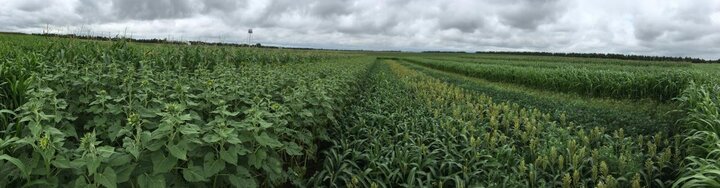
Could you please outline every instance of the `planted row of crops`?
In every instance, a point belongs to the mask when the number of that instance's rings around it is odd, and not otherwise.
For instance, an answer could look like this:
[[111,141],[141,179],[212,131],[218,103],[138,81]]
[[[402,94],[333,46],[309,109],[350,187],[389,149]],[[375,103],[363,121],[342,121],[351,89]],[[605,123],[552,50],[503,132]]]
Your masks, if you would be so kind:
[[406,58],[402,60],[433,68],[458,73],[473,77],[499,82],[517,84],[528,87],[561,92],[568,92],[595,97],[608,97],[620,99],[642,99],[647,98],[662,101],[667,101],[678,96],[684,90],[691,80],[698,82],[703,82],[709,78],[706,74],[696,72],[682,71],[657,72],[653,71],[619,71],[596,69],[574,68],[540,68],[520,67],[491,64],[477,64],[461,62]]
[[[308,164],[317,160],[318,141],[329,139],[326,129],[339,124],[337,116],[351,100],[368,68],[368,58],[349,58],[340,60],[332,57],[298,54],[295,58],[281,59],[282,63],[245,61],[226,50],[209,47],[185,47],[159,46],[154,49],[137,48],[125,43],[103,44],[83,42],[69,42],[47,46],[43,50],[35,51],[36,47],[3,62],[3,67],[33,67],[30,74],[34,81],[28,84],[26,102],[16,109],[4,105],[2,113],[10,118],[0,126],[0,187],[42,186],[95,187],[167,187],[188,186],[241,187],[293,185],[301,185],[306,176],[313,173]],[[264,59],[276,59],[270,52]]]
[[572,57],[552,56],[524,55],[496,54],[473,54],[475,55],[458,56],[458,58],[474,61],[482,59],[483,60],[493,60],[519,62],[537,62],[534,64],[541,66],[546,63],[563,63],[582,64],[594,66],[595,65],[613,66],[634,67],[688,67],[692,65],[690,62],[674,61],[661,61],[639,60],[627,60],[607,58]]
[[602,127],[611,130],[624,129],[627,135],[635,135],[651,133],[662,131],[671,134],[678,132],[679,128],[674,126],[682,114],[676,111],[677,103],[665,103],[648,100],[637,101],[608,99],[590,98],[570,93],[555,92],[529,88],[511,84],[496,82],[473,78],[449,72],[437,70],[415,64],[404,62],[403,65],[443,81],[473,92],[477,92],[491,97],[497,102],[516,103],[525,108],[535,108],[541,111],[551,114],[554,118],[558,118],[564,114],[567,120],[585,128]]
[[[692,64],[688,63],[667,63],[659,62],[652,64],[655,62],[648,62],[645,64],[640,64],[628,62],[616,62],[612,63],[592,62],[583,62],[571,61],[559,59],[555,61],[543,61],[521,60],[515,60],[509,57],[506,59],[487,59],[480,57],[473,59],[454,57],[429,57],[425,59],[445,61],[463,62],[477,64],[508,65],[509,66],[531,68],[563,68],[586,69],[608,70],[617,71],[635,72],[640,71],[649,72],[653,71],[658,72],[663,72],[677,70],[688,70],[692,69]],[[676,65],[672,66],[667,65],[663,66],[663,64]]]
[[683,157],[680,152],[680,137],[670,137],[660,134],[626,137],[622,129],[610,132],[600,127],[589,129],[577,128],[562,118],[555,120],[549,115],[536,110],[524,109],[515,104],[495,103],[487,96],[479,96],[394,63],[380,66],[371,78],[372,86],[352,109],[356,110],[347,117],[349,125],[340,127],[335,145],[329,150],[323,167],[310,182],[319,185],[356,187],[477,186],[536,187],[560,186],[565,187],[617,187],[666,186],[672,184],[677,174],[676,169]]
[[[403,63],[344,52],[268,50],[206,46],[140,45],[133,43],[60,40],[22,36],[0,36],[0,187],[42,186],[79,187],[283,187],[291,186],[364,187],[622,187],[719,186],[720,120],[720,87],[711,84],[697,71],[658,72],[661,68],[643,69],[644,63],[630,66],[626,72],[617,68],[625,65],[610,63],[615,68],[604,68],[594,59],[591,64],[566,67],[557,62],[534,66],[530,62],[504,61],[474,63],[455,58],[398,55]],[[591,96],[630,99],[654,99],[664,103],[679,94],[685,118],[680,121],[686,131],[680,136],[633,128],[633,132],[607,125],[589,126],[595,116],[587,116],[587,122],[579,121],[546,101],[544,108],[527,108],[533,101],[500,102],[475,90],[471,91],[420,69],[436,69],[484,79],[488,82]],[[499,92],[494,95],[510,95],[514,92]]]
[[687,150],[688,156],[685,161],[682,171],[681,178],[673,185],[685,187],[716,187],[720,186],[720,87],[717,83],[713,84],[701,85],[692,83],[679,99],[683,105],[683,110],[687,115],[683,120],[684,129],[686,130],[684,144]]

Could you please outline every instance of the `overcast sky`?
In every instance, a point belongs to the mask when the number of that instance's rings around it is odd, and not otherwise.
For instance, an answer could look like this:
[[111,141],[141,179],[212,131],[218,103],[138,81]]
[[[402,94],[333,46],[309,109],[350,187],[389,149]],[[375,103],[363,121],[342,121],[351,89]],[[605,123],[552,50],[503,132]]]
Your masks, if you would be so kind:
[[233,42],[247,42],[247,29],[254,28],[253,42],[278,45],[305,47],[382,50],[458,50],[467,51],[490,50],[522,50],[564,52],[603,52],[677,56],[689,56],[714,59],[720,58],[720,0],[473,0],[325,0],[321,1],[301,0],[77,0],[1,0],[0,11],[0,30],[40,33],[48,24],[53,32],[78,32],[82,27],[86,32],[98,35],[116,35],[126,32],[134,37],[216,41]]

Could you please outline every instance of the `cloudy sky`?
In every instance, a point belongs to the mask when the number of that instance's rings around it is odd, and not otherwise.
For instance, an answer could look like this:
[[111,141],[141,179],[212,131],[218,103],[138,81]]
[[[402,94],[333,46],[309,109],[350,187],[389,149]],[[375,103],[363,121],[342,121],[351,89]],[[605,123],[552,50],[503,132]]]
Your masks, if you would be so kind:
[[301,0],[3,0],[0,9],[0,30],[39,33],[48,25],[52,32],[67,33],[89,33],[97,35],[118,35],[126,32],[136,38],[164,38],[232,42],[247,42],[247,29],[254,28],[253,42],[276,45],[324,48],[383,50],[458,50],[467,51],[490,50],[520,50],[564,52],[602,52],[678,56],[689,56],[713,59],[720,59],[720,0],[471,0],[325,0],[321,1]]

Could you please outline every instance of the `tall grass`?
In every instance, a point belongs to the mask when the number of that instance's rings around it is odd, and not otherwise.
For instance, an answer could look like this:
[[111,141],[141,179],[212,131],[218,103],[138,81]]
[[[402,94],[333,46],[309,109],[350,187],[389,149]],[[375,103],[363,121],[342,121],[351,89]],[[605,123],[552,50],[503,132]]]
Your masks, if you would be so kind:
[[682,101],[687,115],[683,120],[686,126],[688,136],[685,141],[688,157],[685,158],[685,164],[682,170],[682,176],[678,181],[674,183],[673,187],[720,187],[720,85],[716,84],[700,85],[691,83],[687,90],[685,90],[679,100]]
[[17,132],[21,129],[15,125],[14,122],[15,117],[13,111],[19,107],[27,101],[27,97],[26,93],[30,86],[33,80],[29,70],[24,67],[22,63],[14,63],[8,60],[0,65],[0,110],[4,110],[0,114],[0,136]]

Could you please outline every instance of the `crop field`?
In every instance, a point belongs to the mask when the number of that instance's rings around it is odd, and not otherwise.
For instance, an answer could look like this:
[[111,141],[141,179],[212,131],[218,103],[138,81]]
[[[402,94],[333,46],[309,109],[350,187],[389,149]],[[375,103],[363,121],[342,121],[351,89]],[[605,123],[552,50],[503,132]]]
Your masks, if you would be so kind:
[[720,65],[680,62],[500,54],[379,52],[278,49],[205,45],[145,44],[123,41],[105,41],[9,34],[0,34],[0,187],[374,187],[720,187]]

